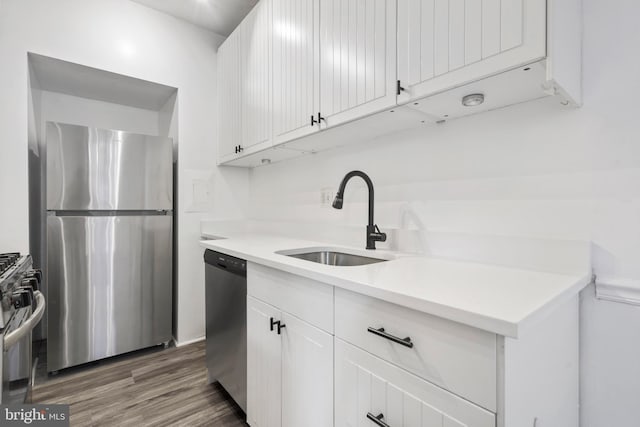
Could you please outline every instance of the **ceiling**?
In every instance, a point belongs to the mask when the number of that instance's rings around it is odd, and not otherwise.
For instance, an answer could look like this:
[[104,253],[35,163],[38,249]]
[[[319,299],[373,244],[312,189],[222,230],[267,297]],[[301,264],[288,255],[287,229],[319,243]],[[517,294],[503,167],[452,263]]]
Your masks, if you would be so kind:
[[209,30],[226,37],[231,33],[258,1],[259,0],[131,0],[133,1],[155,9]]

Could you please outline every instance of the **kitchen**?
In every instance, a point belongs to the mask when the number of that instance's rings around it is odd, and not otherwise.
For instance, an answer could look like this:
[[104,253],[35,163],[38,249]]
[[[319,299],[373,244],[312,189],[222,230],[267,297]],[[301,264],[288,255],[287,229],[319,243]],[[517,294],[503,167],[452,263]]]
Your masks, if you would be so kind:
[[[640,155],[635,129],[638,59],[631,53],[640,40],[634,25],[640,9],[634,2],[484,1],[338,1],[0,0],[0,127],[4,132],[0,171],[4,200],[0,212],[0,253],[29,253],[45,278],[48,273],[41,239],[48,211],[42,190],[48,187],[38,154],[47,137],[46,121],[169,138],[173,144],[173,207],[159,207],[173,218],[172,264],[170,286],[170,308],[159,318],[169,323],[167,350],[164,336],[132,354],[109,356],[50,373],[37,363],[32,403],[71,403],[71,425],[181,424],[169,414],[195,397],[184,383],[198,387],[202,405],[183,425],[230,425],[232,415],[252,426],[341,425],[441,425],[554,426],[635,426],[640,388],[638,330],[640,229],[638,199]],[[224,339],[206,339],[209,312],[205,249],[244,261],[247,291],[246,332],[248,354],[247,408],[232,391],[210,383],[206,354],[210,343],[224,345]],[[102,402],[112,410],[86,414],[108,395],[97,386],[81,402],[68,398],[78,377],[98,371],[112,377],[130,363],[140,406],[129,408],[124,395]],[[32,334],[37,338],[51,331],[52,302],[44,285],[45,312]],[[327,346],[306,358],[291,358],[292,345],[309,341]],[[365,47],[353,68],[345,67],[341,44]],[[429,52],[429,31],[445,31],[447,48]],[[332,206],[344,176],[362,170],[373,186],[357,175],[344,184],[341,210]],[[151,399],[164,380],[177,385],[177,394]],[[343,254],[378,261],[368,265],[322,265],[348,262]],[[47,343],[34,341],[32,354],[48,362]],[[468,16],[500,15],[501,28]],[[350,387],[356,364],[362,390]],[[281,359],[266,358],[266,348],[279,352]],[[229,332],[224,322],[215,322],[220,333]],[[296,333],[308,341],[286,341]],[[376,249],[365,249],[372,234]],[[104,242],[92,250],[107,251]]]

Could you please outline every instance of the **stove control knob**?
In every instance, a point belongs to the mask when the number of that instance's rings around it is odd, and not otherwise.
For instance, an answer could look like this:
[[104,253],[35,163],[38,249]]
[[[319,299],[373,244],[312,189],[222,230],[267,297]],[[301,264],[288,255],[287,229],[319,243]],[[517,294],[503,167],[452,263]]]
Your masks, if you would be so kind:
[[40,282],[41,284],[43,275],[42,270],[38,269],[33,269],[27,272],[25,277],[30,278],[34,278],[36,279],[39,284]]
[[33,299],[33,294],[25,289],[21,289],[16,291],[12,295],[12,300],[13,306],[17,309],[30,306]]
[[21,286],[26,287],[28,287],[35,291],[39,290],[39,282],[36,277],[25,277],[21,282]]

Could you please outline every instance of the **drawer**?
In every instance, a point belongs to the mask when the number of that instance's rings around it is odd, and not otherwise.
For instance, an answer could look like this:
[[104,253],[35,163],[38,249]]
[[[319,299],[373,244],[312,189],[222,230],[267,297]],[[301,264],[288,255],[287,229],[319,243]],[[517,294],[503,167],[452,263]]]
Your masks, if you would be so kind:
[[394,427],[496,427],[496,415],[453,394],[343,341],[335,339],[335,427],[376,426],[369,417],[379,417],[386,425]]
[[247,294],[263,301],[291,314],[333,335],[334,331],[334,291],[333,286],[254,263],[248,262],[247,267]]
[[[494,334],[373,298],[336,288],[335,293],[335,335],[340,338],[439,386],[471,401],[491,411],[496,412],[497,388],[497,338]],[[410,337],[410,344],[402,340]]]

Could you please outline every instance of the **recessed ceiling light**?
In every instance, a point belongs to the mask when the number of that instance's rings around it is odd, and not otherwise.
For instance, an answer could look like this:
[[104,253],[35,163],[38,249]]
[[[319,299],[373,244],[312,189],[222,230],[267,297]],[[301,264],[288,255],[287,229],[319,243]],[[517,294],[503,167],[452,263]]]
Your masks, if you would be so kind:
[[462,105],[466,107],[469,107],[481,105],[484,101],[485,97],[484,98],[484,94],[469,94],[471,95],[467,95],[462,98]]

